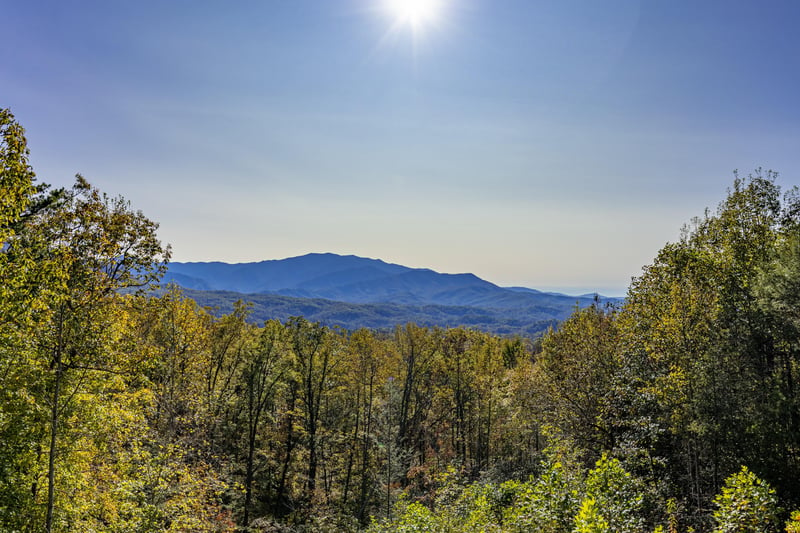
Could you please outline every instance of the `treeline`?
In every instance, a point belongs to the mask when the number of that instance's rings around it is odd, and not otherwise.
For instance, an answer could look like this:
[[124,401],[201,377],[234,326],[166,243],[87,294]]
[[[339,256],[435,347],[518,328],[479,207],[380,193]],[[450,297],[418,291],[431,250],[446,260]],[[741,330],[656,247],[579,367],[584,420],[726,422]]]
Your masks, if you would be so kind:
[[[534,427],[547,428],[548,446],[539,470],[522,483],[492,480],[470,484],[449,482],[432,494],[435,512],[407,499],[398,518],[386,522],[375,530],[494,531],[728,531],[777,532],[800,500],[800,405],[798,395],[800,360],[800,199],[797,188],[782,195],[774,173],[759,173],[746,179],[737,178],[715,213],[708,212],[685,228],[679,241],[665,246],[632,284],[622,309],[591,308],[579,311],[543,339],[538,350],[514,369],[512,383],[527,394],[526,420]],[[800,513],[793,514],[785,530],[800,531]]]
[[632,284],[626,304],[620,309],[596,306],[580,311],[541,339],[503,338],[473,330],[400,326],[390,333],[330,329],[301,318],[250,325],[245,302],[218,319],[173,287],[157,298],[149,291],[157,283],[170,253],[155,238],[156,225],[120,198],[108,198],[79,176],[71,190],[54,190],[35,182],[22,130],[9,111],[0,111],[0,243],[0,531],[395,531],[708,531],[778,531],[800,502],[800,330],[800,198],[794,190],[783,196],[771,173],[738,179],[717,211],[694,221],[677,243],[667,245]]
[[244,298],[251,306],[250,322],[260,322],[278,317],[285,319],[294,316],[302,316],[310,321],[352,330],[363,328],[382,331],[391,330],[398,324],[414,323],[421,326],[436,327],[465,327],[509,337],[515,336],[536,338],[571,314],[574,305],[578,302],[585,306],[591,302],[591,298],[575,298],[565,309],[563,305],[520,308],[487,308],[460,306],[395,304],[391,303],[360,304],[313,298],[301,298],[270,294],[243,294],[234,292],[197,290],[183,288],[184,293],[204,307],[212,307],[217,315],[231,312],[236,301]]

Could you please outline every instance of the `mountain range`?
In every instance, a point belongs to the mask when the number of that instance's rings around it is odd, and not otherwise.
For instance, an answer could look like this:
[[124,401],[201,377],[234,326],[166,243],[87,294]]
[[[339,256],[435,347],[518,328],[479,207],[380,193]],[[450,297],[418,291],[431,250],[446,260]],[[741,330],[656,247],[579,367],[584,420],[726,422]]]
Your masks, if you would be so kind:
[[[305,255],[286,259],[234,264],[215,262],[170,263],[164,282],[178,284],[201,305],[217,308],[219,312],[229,312],[234,301],[241,299],[253,303],[252,319],[258,321],[274,318],[284,320],[290,316],[302,315],[311,320],[352,329],[363,327],[384,329],[408,322],[429,326],[468,326],[503,334],[535,335],[567,317],[577,307],[584,307],[595,301],[595,295],[570,296],[520,287],[501,287],[471,274],[442,274],[429,269],[411,268],[374,259],[325,253]],[[600,297],[602,302],[617,303],[621,299]]]

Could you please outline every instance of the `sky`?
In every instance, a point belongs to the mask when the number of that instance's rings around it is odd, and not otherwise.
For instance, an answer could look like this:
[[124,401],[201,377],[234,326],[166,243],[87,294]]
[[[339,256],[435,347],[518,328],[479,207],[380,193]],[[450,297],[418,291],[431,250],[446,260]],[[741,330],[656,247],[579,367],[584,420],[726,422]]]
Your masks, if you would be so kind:
[[56,186],[70,186],[76,172],[110,195],[121,195],[159,224],[160,240],[172,244],[174,261],[251,262],[321,252],[351,254],[449,273],[470,272],[495,283],[566,292],[623,295],[630,282],[667,242],[678,240],[682,225],[723,201],[736,169],[744,176],[761,167],[778,171],[784,189],[800,184],[800,1],[442,0],[436,17],[415,26],[389,9],[387,0],[136,1],[0,1],[4,43],[0,49],[0,107],[9,107],[26,130],[37,179]]

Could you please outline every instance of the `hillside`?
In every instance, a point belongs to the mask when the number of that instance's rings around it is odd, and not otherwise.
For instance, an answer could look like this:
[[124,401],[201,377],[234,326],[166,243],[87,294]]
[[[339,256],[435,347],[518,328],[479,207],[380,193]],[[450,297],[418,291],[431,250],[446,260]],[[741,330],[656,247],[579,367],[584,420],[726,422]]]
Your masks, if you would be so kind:
[[[534,336],[570,315],[575,308],[589,306],[595,299],[591,296],[571,296],[522,288],[503,288],[471,274],[443,274],[427,269],[415,269],[374,259],[332,254],[310,254],[287,259],[237,264],[217,263],[171,263],[164,281],[178,284],[201,305],[216,308],[222,313],[230,311],[235,301],[240,299],[253,303],[251,319],[258,322],[273,318],[284,320],[291,316],[300,316],[329,325],[355,329],[362,327],[385,329],[409,322],[430,326],[465,326],[505,335],[515,334]],[[604,299],[612,304],[619,299]]]
[[218,315],[231,313],[235,301],[242,300],[251,304],[250,322],[261,323],[270,319],[285,321],[290,317],[302,316],[310,321],[352,330],[367,328],[378,330],[388,330],[402,324],[413,323],[422,326],[456,327],[461,326],[506,336],[517,335],[528,337],[536,337],[568,316],[575,307],[563,308],[553,307],[514,309],[488,309],[464,306],[383,304],[358,304],[314,298],[300,298],[269,294],[246,294],[228,291],[207,291],[184,289],[183,293],[203,306],[211,308]]

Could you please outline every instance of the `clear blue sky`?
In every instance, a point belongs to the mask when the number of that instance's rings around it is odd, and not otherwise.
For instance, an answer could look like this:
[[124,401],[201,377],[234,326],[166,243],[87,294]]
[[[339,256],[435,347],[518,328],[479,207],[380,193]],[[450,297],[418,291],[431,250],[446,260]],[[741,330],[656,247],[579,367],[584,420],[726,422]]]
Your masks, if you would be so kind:
[[624,293],[629,282],[666,242],[677,239],[681,225],[723,199],[735,168],[746,174],[758,166],[779,171],[784,188],[800,182],[800,1],[621,1],[448,0],[437,21],[416,30],[397,23],[378,0],[143,1],[49,2],[0,0],[4,44],[0,48],[0,107],[10,107],[27,130],[34,168],[42,181],[66,186],[77,171],[106,192],[123,195],[161,225],[160,237],[173,245],[175,261],[255,261],[319,252],[350,253],[445,272],[472,272],[495,283],[577,292]]

